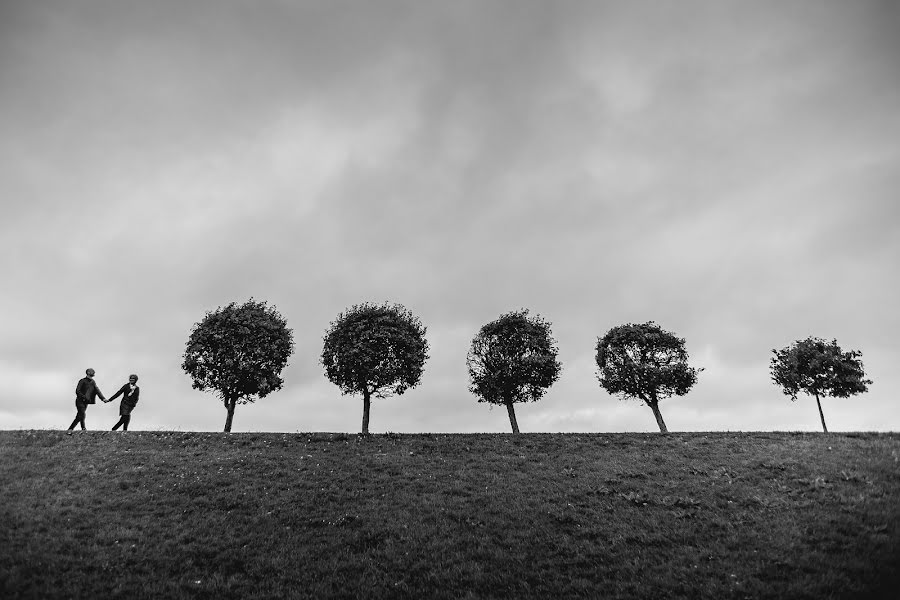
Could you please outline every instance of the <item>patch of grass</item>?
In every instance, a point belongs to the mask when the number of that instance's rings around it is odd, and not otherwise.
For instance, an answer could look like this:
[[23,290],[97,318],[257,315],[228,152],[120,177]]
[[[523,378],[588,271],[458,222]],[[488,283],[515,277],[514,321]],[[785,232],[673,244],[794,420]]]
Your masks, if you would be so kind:
[[449,435],[243,434],[174,432],[110,432],[0,431],[0,598],[136,598],[546,598],[550,597],[819,598],[870,597],[895,590],[900,580],[900,434],[750,433]]

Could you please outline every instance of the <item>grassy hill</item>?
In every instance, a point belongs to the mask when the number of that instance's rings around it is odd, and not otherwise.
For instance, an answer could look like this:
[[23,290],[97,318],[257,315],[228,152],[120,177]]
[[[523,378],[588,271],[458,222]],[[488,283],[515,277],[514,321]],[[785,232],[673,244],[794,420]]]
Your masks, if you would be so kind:
[[896,593],[900,574],[900,434],[729,433],[456,435],[236,434],[175,432],[112,432],[0,431],[0,597],[7,598],[423,598],[677,597],[690,598],[863,598]]

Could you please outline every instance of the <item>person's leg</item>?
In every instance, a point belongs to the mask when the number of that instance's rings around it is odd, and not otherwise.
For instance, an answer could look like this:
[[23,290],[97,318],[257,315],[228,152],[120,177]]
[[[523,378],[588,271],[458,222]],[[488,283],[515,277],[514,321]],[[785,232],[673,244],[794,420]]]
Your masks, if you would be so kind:
[[69,431],[73,430],[77,424],[81,424],[82,429],[85,429],[84,419],[85,415],[86,408],[86,404],[76,402],[76,414],[75,418],[69,427]]
[[125,417],[120,417],[119,421],[112,427],[112,431],[113,431],[117,430],[119,426],[123,425],[123,421]]
[[128,425],[130,422],[130,415],[126,415],[121,418],[123,425],[123,431],[127,431],[128,429]]
[[71,428],[74,428],[76,424],[80,424],[82,430],[86,430],[86,410],[87,406],[84,404],[76,403],[77,413],[76,417],[71,426]]

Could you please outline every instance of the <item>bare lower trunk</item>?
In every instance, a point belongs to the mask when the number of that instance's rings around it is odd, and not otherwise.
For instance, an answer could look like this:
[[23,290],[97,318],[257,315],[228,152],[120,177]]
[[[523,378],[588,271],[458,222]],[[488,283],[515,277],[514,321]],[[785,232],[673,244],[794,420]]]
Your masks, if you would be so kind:
[[658,407],[658,401],[648,401],[647,403],[652,410],[655,417],[661,433],[667,433],[668,430],[664,421],[661,413]]
[[815,396],[820,417],[821,423],[822,423],[823,431],[827,433],[828,432],[819,396],[817,393]]
[[237,398],[233,398],[226,401],[227,416],[224,429],[224,432],[230,432],[231,430],[236,403]]
[[513,402],[509,401],[505,403],[507,408],[513,434],[518,434],[520,433],[515,413],[514,408]]
[[371,395],[369,391],[364,391],[363,406],[362,429],[362,434],[367,435],[369,432],[369,421],[370,413]]

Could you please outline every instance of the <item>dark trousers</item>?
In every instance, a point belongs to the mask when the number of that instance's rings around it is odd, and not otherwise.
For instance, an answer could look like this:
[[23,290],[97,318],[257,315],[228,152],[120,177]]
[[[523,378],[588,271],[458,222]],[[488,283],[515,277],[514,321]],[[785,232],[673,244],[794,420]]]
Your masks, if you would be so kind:
[[128,431],[128,425],[130,421],[130,415],[122,415],[119,421],[114,425],[112,429],[113,431],[117,430],[121,424],[123,431]]
[[76,402],[76,407],[77,413],[75,418],[68,429],[73,430],[76,425],[80,423],[82,431],[86,429],[85,419],[86,415],[87,404],[80,402]]

